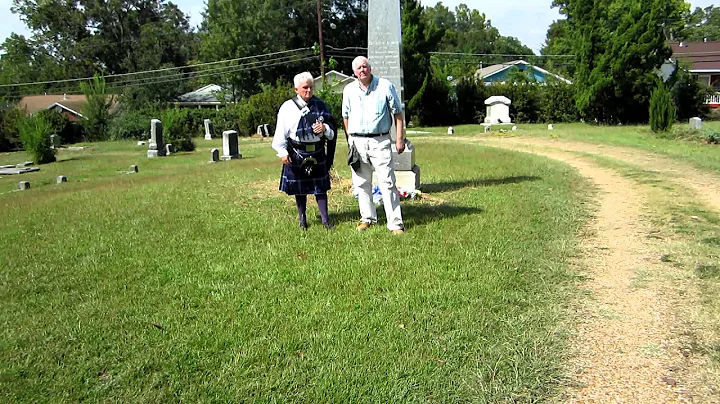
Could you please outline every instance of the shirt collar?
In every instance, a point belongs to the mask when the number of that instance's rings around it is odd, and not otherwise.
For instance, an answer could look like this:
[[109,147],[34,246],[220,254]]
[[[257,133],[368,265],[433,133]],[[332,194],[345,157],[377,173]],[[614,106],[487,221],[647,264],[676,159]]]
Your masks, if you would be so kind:
[[370,82],[367,87],[367,90],[363,89],[362,85],[359,79],[357,79],[357,83],[360,90],[364,92],[368,93],[372,91],[377,88],[378,77],[374,75],[371,75],[372,78]]

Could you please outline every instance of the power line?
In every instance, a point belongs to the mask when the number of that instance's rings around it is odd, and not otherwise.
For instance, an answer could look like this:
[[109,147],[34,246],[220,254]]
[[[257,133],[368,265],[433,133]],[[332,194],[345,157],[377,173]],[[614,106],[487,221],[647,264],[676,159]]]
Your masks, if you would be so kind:
[[466,53],[444,52],[429,52],[429,54],[437,55],[460,56],[489,56],[512,57],[565,57],[569,58],[571,57],[575,57],[575,55],[545,55],[523,54],[508,54],[486,53]]
[[[225,60],[189,65],[136,72],[126,73],[104,76],[105,79],[110,78],[152,73],[164,71],[169,71],[181,69],[212,65],[223,63],[227,63],[254,58],[263,57],[300,51],[305,50],[310,50],[313,48],[307,47],[290,50],[270,53]],[[93,77],[87,77],[85,78],[68,79],[60,80],[56,80],[37,82],[31,82],[7,84],[0,85],[0,88],[16,86],[23,86],[71,82],[88,81],[93,80]]]
[[[241,71],[246,71],[309,60],[311,60],[318,57],[309,53],[302,55],[291,55],[279,57],[267,60],[255,61],[240,65],[226,66],[213,69],[179,73],[152,77],[148,77],[112,82],[107,83],[107,90],[114,90],[132,87],[187,80],[223,74],[233,73]],[[62,93],[82,93],[76,86],[54,89],[53,92]],[[16,96],[30,95],[19,90],[8,94]]]

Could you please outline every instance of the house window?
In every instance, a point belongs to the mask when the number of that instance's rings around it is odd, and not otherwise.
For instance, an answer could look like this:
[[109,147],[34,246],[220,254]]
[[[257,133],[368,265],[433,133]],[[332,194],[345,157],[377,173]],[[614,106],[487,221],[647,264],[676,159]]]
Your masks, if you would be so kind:
[[710,76],[710,86],[716,91],[720,91],[720,75],[715,75],[715,74]]

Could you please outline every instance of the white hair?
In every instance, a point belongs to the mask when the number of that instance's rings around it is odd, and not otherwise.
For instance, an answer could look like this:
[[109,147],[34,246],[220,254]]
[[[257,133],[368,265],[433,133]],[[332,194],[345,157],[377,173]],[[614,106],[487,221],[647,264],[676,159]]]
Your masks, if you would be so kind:
[[302,84],[309,82],[313,83],[313,77],[308,71],[297,74],[294,78],[294,84],[295,88],[297,88]]
[[358,56],[353,60],[352,65],[353,70],[357,68],[360,65],[364,63],[367,67],[371,67],[369,60],[364,56]]

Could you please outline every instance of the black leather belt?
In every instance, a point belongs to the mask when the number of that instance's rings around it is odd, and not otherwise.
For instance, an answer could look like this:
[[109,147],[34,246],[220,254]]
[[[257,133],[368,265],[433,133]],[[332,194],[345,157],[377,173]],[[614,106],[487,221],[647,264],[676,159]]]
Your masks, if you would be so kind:
[[380,133],[362,134],[351,134],[351,136],[364,137],[368,137],[370,138],[375,137],[384,136],[389,134],[389,132],[383,132],[385,133]]

